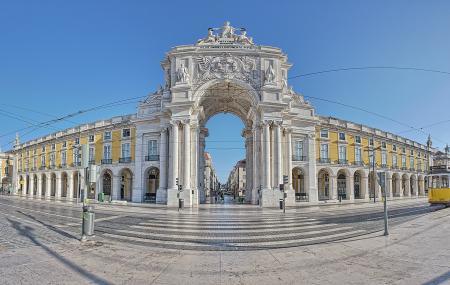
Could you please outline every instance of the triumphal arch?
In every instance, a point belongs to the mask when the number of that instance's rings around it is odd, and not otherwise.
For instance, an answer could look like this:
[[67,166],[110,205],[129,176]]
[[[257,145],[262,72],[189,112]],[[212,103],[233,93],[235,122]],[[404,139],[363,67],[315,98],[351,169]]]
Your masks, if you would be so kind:
[[[136,157],[135,170],[146,169],[149,162],[144,159],[147,145],[145,143],[150,137],[159,141],[159,183],[155,201],[170,206],[177,206],[179,196],[185,200],[185,206],[194,206],[205,202],[204,179],[203,175],[205,139],[208,135],[208,130],[205,126],[208,120],[216,114],[225,112],[234,114],[240,118],[245,125],[242,134],[245,139],[246,153],[246,202],[267,207],[276,206],[283,193],[279,190],[285,175],[289,182],[285,185],[286,205],[293,205],[295,201],[294,192],[292,188],[292,141],[301,139],[304,144],[306,156],[315,157],[315,127],[318,123],[313,107],[307,102],[288,85],[288,73],[291,66],[281,49],[268,46],[256,45],[244,28],[233,28],[228,21],[220,28],[209,28],[206,37],[191,45],[178,46],[169,51],[161,64],[165,77],[165,84],[138,107],[136,122]],[[304,161],[303,169],[309,177],[307,188],[310,194],[309,201],[317,201],[315,179],[315,159]],[[137,195],[136,200],[140,199],[142,186],[137,182],[132,196]],[[143,181],[144,171],[136,171],[136,181]]]

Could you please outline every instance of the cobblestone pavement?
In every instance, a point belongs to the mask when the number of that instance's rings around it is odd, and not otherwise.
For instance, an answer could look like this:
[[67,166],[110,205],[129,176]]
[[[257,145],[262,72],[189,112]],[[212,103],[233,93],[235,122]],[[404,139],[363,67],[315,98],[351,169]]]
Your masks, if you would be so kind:
[[[450,245],[447,240],[450,235],[450,208],[432,212],[422,201],[409,201],[391,204],[392,221],[391,236],[383,237],[380,231],[333,242],[285,248],[266,248],[257,250],[233,251],[190,250],[188,245],[181,250],[171,246],[154,246],[156,233],[162,233],[161,242],[166,242],[167,236],[186,238],[192,236],[201,237],[202,243],[189,241],[197,247],[214,248],[215,240],[246,244],[242,240],[248,237],[260,243],[273,243],[274,241],[259,241],[268,231],[270,236],[298,236],[297,228],[319,225],[320,230],[350,226],[345,232],[361,229],[362,220],[379,230],[380,205],[329,206],[318,209],[314,207],[298,209],[290,209],[284,217],[276,210],[259,210],[251,208],[233,209],[214,208],[213,215],[206,209],[181,213],[164,209],[96,206],[99,227],[110,227],[118,220],[121,224],[116,228],[129,230],[133,233],[112,238],[111,234],[99,233],[92,241],[82,244],[77,239],[79,226],[71,226],[80,221],[79,206],[55,204],[44,202],[7,198],[0,200],[1,227],[0,268],[1,284],[428,284],[450,284]],[[140,231],[153,235],[151,237],[129,237]],[[332,235],[328,231],[311,235],[315,238]],[[287,228],[279,228],[280,218],[286,223],[293,223]],[[140,226],[148,227],[145,223],[151,223],[151,231]],[[243,231],[236,234],[228,228]],[[304,232],[311,233],[313,229],[305,228]],[[197,231],[208,236],[194,235]],[[246,229],[248,224],[253,225],[252,229]],[[281,239],[282,243],[293,241]],[[232,232],[231,239],[226,232]],[[224,249],[222,244],[216,248]],[[236,225],[236,220],[243,223]]]
[[[382,204],[375,204],[298,208],[287,209],[286,214],[274,209],[262,209],[252,206],[208,205],[195,209],[187,209],[180,212],[172,209],[157,207],[149,207],[137,208],[102,205],[96,206],[95,235],[111,240],[156,247],[190,250],[251,250],[294,247],[340,240],[369,234],[383,229]],[[0,240],[0,247],[16,248],[32,246],[35,242],[29,235],[38,238],[44,243],[63,243],[69,240],[76,240],[80,235],[80,206],[67,203],[59,203],[13,197],[0,197],[0,213],[4,218],[1,223],[2,233]],[[390,206],[391,225],[402,223],[425,213],[439,209],[439,207],[430,207],[423,199],[392,202]],[[18,225],[26,225],[19,229]]]

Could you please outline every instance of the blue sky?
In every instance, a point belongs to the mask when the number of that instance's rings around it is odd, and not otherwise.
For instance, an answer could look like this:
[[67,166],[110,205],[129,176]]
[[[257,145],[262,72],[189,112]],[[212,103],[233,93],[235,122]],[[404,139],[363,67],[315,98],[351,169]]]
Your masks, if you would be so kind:
[[[14,135],[4,135],[29,125],[25,122],[11,118],[12,114],[28,121],[39,122],[104,103],[145,95],[155,90],[162,81],[160,62],[167,50],[176,45],[193,43],[205,35],[208,27],[219,27],[226,20],[239,27],[245,27],[256,43],[281,47],[294,65],[289,76],[334,68],[361,66],[394,66],[423,68],[450,71],[450,1],[271,1],[126,1],[0,1],[0,144],[5,151]],[[417,127],[450,119],[450,76],[442,74],[392,70],[370,70],[330,73],[291,80],[289,84],[305,95],[320,97],[366,108]],[[211,149],[219,144],[213,140],[222,140],[221,148],[238,148],[244,144],[240,135],[242,124],[236,117],[222,115],[211,119],[207,126],[211,129],[208,144],[220,176],[223,181],[237,160],[243,157],[243,150]],[[405,132],[405,126],[361,112],[321,101],[311,100],[318,114],[338,117],[362,123],[406,136],[423,143],[427,135],[416,131]],[[38,129],[22,138],[26,140],[80,123],[135,112],[136,101],[119,107],[105,109],[73,118],[70,122],[62,122],[49,128]],[[450,122],[423,129],[432,135],[435,145],[440,147],[450,140]],[[30,110],[19,109],[12,106],[20,106]]]

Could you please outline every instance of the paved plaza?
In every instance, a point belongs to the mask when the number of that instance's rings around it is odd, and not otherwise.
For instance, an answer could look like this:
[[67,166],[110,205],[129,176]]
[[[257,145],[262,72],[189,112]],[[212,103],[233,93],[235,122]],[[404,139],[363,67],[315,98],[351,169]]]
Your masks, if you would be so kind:
[[158,207],[132,207],[96,205],[97,220],[95,238],[84,244],[79,243],[80,211],[77,205],[5,197],[1,197],[0,275],[4,277],[1,284],[448,284],[450,280],[450,246],[448,242],[450,231],[450,209],[431,207],[422,199],[391,202],[391,236],[382,237],[382,204],[356,204],[290,208],[284,216],[278,209],[262,209],[252,206],[210,205],[194,210],[176,211]]

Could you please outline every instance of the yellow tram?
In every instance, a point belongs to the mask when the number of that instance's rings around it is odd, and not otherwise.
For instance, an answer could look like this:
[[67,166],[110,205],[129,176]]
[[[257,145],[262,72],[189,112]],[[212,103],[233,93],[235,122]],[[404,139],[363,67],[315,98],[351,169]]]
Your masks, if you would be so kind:
[[428,176],[429,189],[428,193],[429,203],[432,204],[443,204],[450,207],[450,187],[449,183],[450,179],[450,173],[442,173],[440,174],[432,174]]

